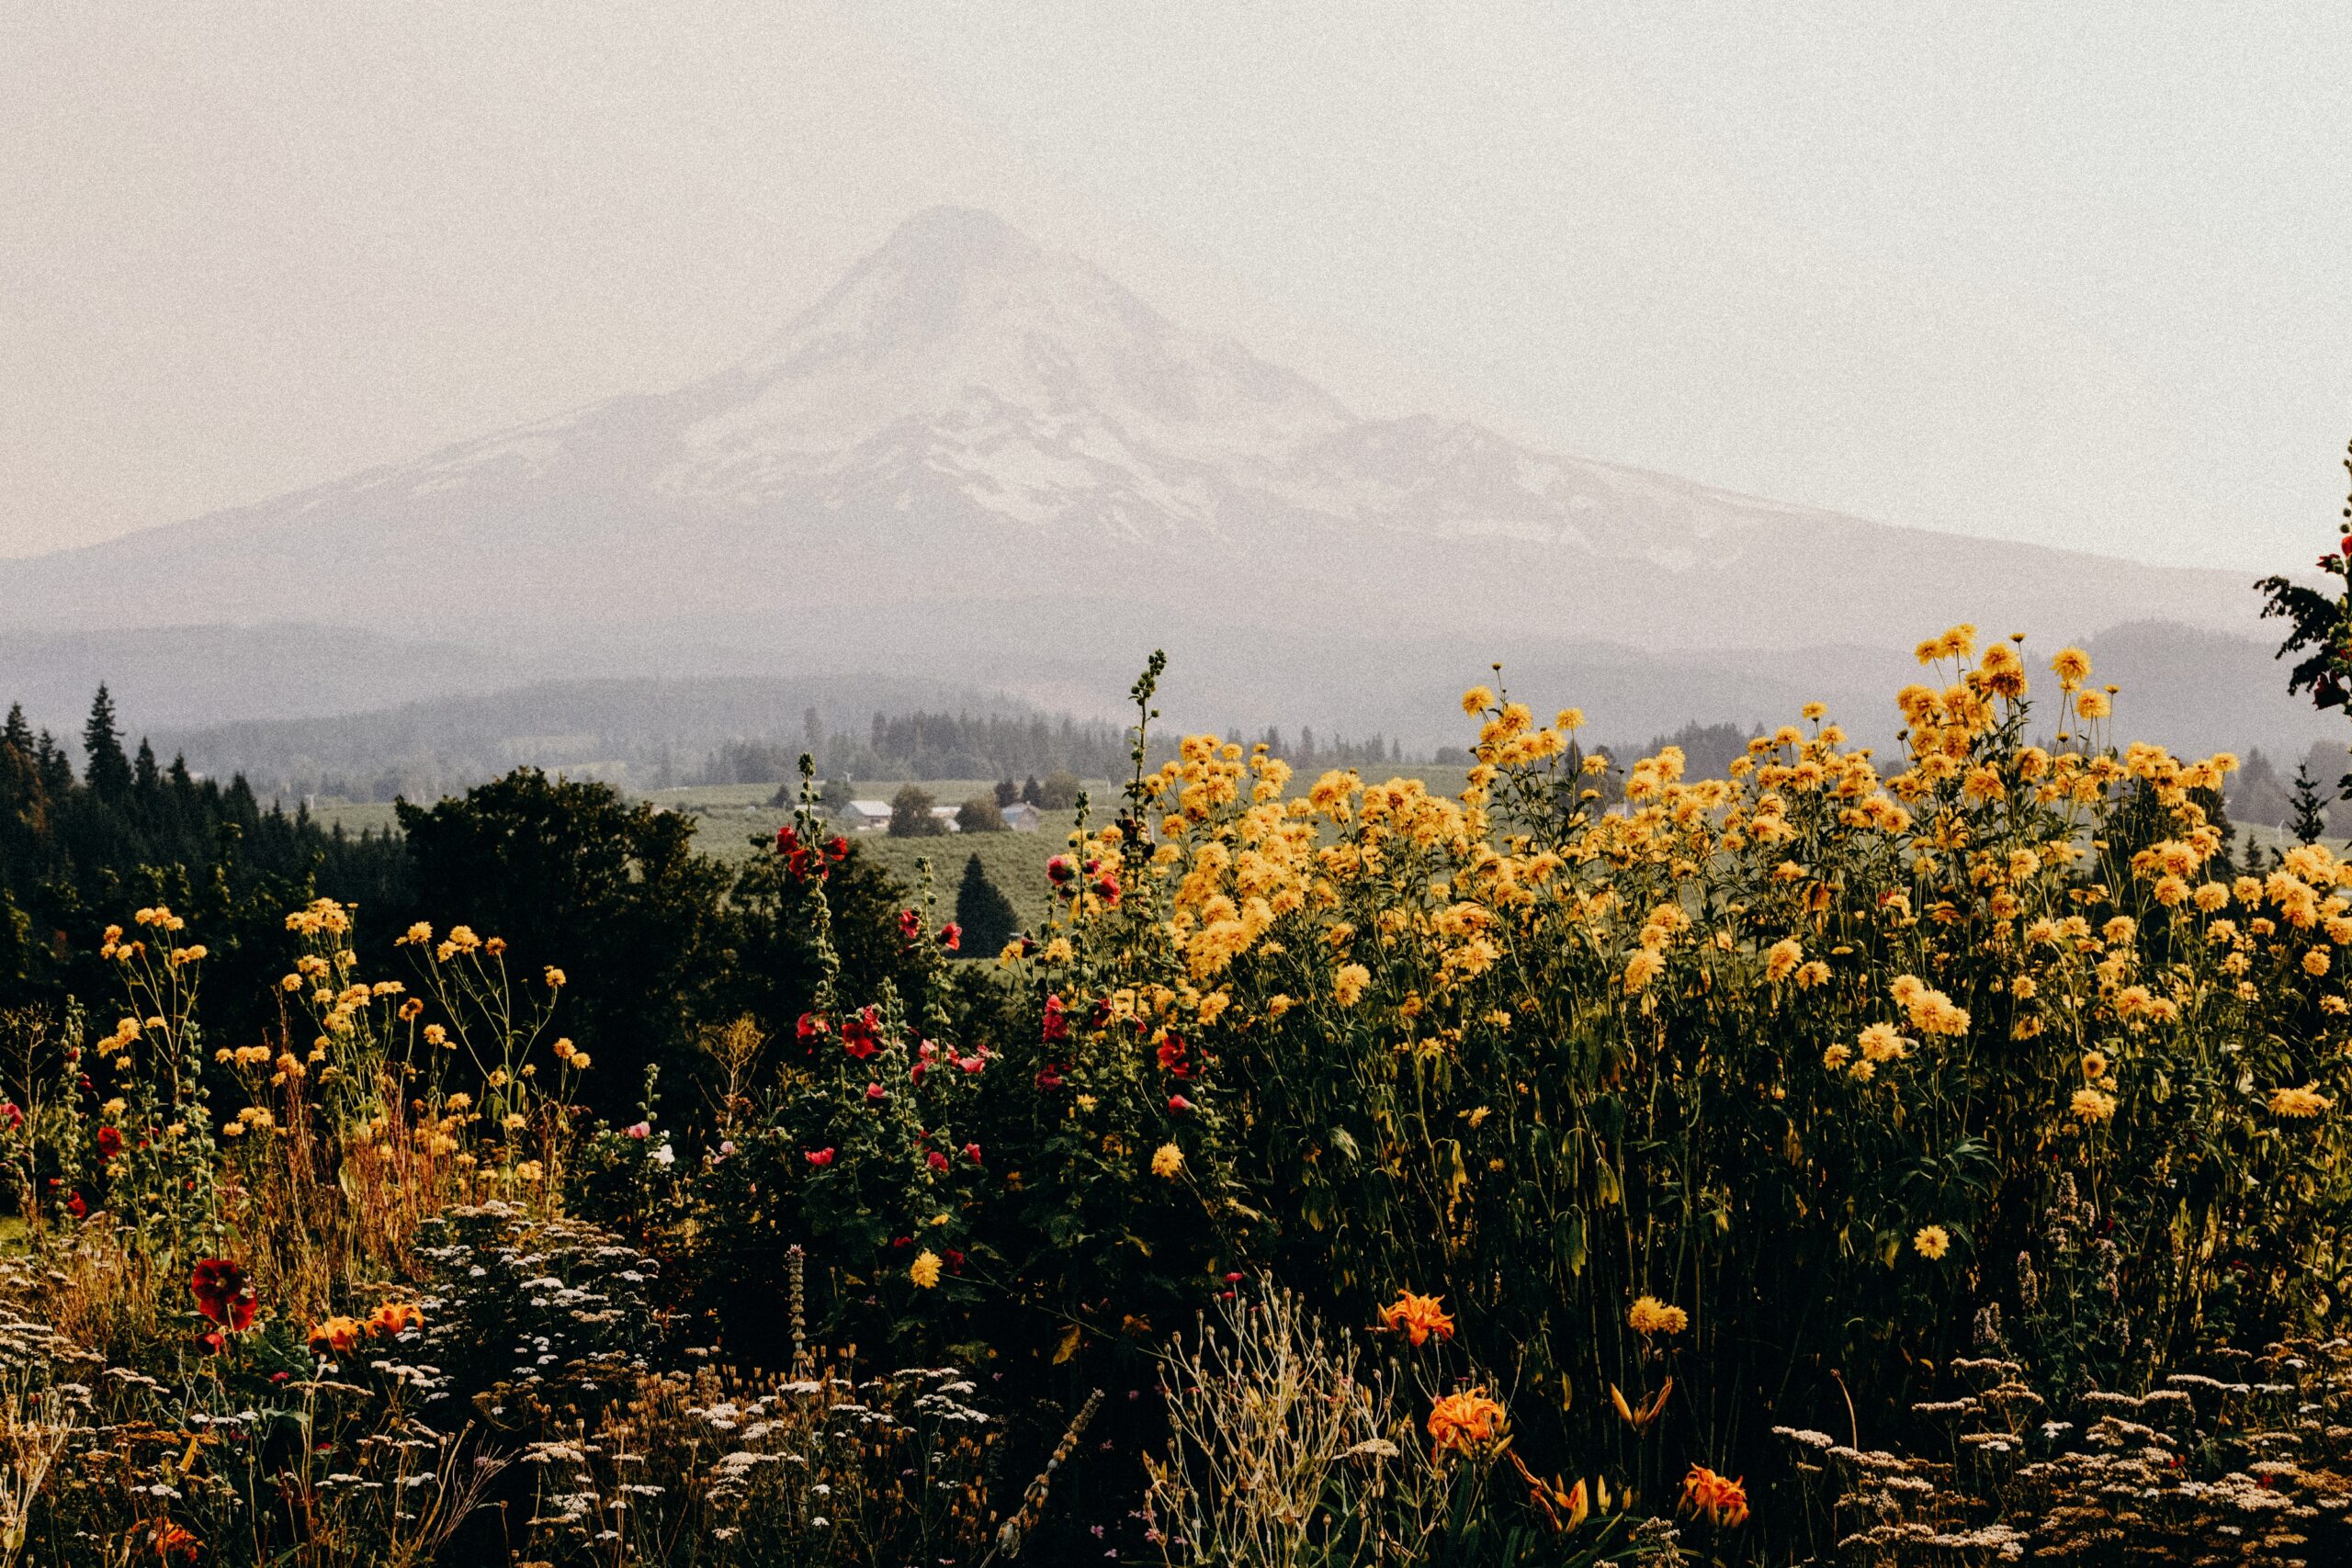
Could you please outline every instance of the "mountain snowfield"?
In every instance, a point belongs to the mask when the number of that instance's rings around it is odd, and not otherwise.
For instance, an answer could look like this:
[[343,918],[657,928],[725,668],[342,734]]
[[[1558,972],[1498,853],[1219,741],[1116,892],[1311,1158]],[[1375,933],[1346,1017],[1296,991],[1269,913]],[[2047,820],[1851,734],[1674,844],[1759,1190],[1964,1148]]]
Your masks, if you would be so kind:
[[[984,211],[942,207],[912,217],[820,299],[736,367],[667,394],[627,396],[293,494],[77,550],[0,564],[0,612],[19,629],[74,634],[109,626],[320,624],[619,673],[666,647],[727,645],[801,667],[933,667],[1031,696],[1067,697],[1162,643],[1196,653],[1194,671],[1228,711],[1396,723],[1364,697],[1388,637],[1418,674],[1433,660],[1476,674],[1505,648],[1617,645],[1680,654],[1855,646],[1885,654],[1958,620],[2056,640],[2154,618],[2250,636],[2256,603],[2239,578],[1873,524],[1594,460],[1533,451],[1477,426],[1427,417],[1364,420],[1301,376],[1180,328],[1087,262],[1049,253]],[[1300,682],[1285,694],[1270,664]]]

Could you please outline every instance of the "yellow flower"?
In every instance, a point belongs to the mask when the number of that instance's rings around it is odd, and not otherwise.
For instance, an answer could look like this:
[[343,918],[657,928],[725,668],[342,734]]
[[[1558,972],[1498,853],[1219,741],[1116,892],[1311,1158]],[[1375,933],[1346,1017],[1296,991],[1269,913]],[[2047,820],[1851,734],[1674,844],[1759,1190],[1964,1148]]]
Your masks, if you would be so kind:
[[546,967],[544,974],[545,983],[551,988],[560,988],[567,983],[566,974],[561,968],[550,965]]
[[1869,1026],[1862,1031],[1859,1038],[1860,1048],[1865,1059],[1873,1062],[1900,1059],[1907,1055],[1908,1043],[1891,1024],[1881,1023]]
[[2294,1119],[2306,1119],[2318,1116],[2332,1107],[2333,1100],[2317,1092],[2314,1087],[2301,1088],[2284,1087],[2273,1090],[2267,1102],[2273,1114]]
[[2066,688],[2071,689],[2081,684],[2091,673],[2091,663],[2086,654],[2080,649],[2070,646],[2060,649],[2052,658],[2050,668]]
[[2086,1082],[2097,1083],[2107,1076],[2110,1064],[2105,1054],[2096,1049],[2084,1053],[2080,1065],[2082,1073]]
[[1666,1303],[1655,1296],[1645,1294],[1634,1302],[1629,1313],[1629,1325],[1645,1337],[1660,1334],[1679,1334],[1687,1328],[1688,1320],[1685,1309]]
[[1349,964],[1339,968],[1334,976],[1333,993],[1336,1000],[1342,1006],[1353,1006],[1362,997],[1371,979],[1369,969],[1359,964]]
[[926,1290],[935,1287],[941,1277],[943,1265],[939,1255],[926,1247],[915,1258],[910,1268],[910,1278],[916,1286]]
[[1150,1168],[1154,1175],[1165,1179],[1172,1179],[1182,1170],[1184,1163],[1182,1152],[1175,1143],[1168,1142],[1159,1146],[1151,1158]]
[[2302,957],[2301,965],[2306,974],[2315,977],[2324,976],[2330,968],[2330,958],[2326,950],[2315,947],[2306,952]]
[[2078,716],[2085,720],[2096,720],[2109,716],[2111,711],[2111,704],[2105,693],[2085,690],[2078,694],[2075,705]]
[[1939,1224],[1928,1224],[1917,1230],[1912,1239],[1915,1250],[1921,1256],[1932,1261],[1943,1258],[1951,1246],[1950,1237],[1945,1228]]
[[2075,1091],[2070,1103],[2071,1112],[2085,1124],[2111,1120],[2116,1101],[2112,1095],[2093,1089],[2086,1088]]
[[1627,994],[1640,993],[1663,971],[1665,960],[1656,950],[1645,947],[1634,954],[1625,970],[1623,986]]
[[1773,944],[1767,953],[1766,976],[1768,980],[1776,984],[1785,979],[1795,971],[1802,960],[1802,948],[1794,939],[1789,938]]
[[1495,694],[1487,686],[1476,685],[1464,692],[1461,700],[1462,710],[1465,714],[1474,717],[1495,704]]

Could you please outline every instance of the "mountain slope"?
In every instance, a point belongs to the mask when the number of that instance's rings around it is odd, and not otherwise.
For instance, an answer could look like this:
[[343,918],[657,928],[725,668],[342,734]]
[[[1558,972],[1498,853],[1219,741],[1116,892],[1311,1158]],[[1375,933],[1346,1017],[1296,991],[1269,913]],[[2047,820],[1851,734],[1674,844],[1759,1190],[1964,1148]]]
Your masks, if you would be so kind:
[[520,649],[584,626],[631,626],[652,637],[763,626],[817,641],[879,632],[917,658],[1017,635],[1041,597],[1115,595],[1146,642],[1158,612],[1483,635],[1510,631],[1715,648],[1907,641],[1954,618],[2067,637],[2147,616],[2243,626],[2248,597],[2236,579],[1880,525],[1581,458],[1537,453],[1476,427],[1427,418],[1363,420],[1304,379],[1229,344],[1189,335],[1087,263],[1047,254],[987,213],[944,208],[913,217],[827,294],[739,366],[669,394],[628,396],[258,504],[58,555],[0,564],[0,609],[21,628],[303,619]]

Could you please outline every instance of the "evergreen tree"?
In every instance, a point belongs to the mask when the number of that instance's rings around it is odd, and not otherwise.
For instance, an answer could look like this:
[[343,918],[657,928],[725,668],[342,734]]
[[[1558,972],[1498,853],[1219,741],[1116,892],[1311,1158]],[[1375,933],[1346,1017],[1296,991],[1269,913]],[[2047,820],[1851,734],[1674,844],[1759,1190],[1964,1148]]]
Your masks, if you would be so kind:
[[1018,934],[1017,916],[1008,898],[988,877],[978,854],[968,856],[956,900],[956,920],[962,930],[961,952],[980,958],[991,958]]
[[2293,836],[2300,844],[2312,844],[2326,836],[2325,802],[2315,781],[2312,778],[2307,761],[2299,765],[2290,799],[2292,814],[2289,826]]
[[92,791],[107,801],[119,800],[130,792],[132,783],[131,764],[123,749],[115,709],[107,685],[99,684],[84,730],[85,780]]

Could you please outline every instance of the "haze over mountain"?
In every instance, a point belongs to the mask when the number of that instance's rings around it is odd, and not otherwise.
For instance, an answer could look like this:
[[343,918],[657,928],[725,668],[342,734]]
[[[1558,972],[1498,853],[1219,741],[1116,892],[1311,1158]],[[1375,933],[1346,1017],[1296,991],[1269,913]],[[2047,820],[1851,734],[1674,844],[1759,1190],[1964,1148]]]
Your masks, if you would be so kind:
[[[985,211],[944,207],[918,214],[741,364],[669,393],[627,396],[274,500],[48,557],[0,562],[0,612],[18,628],[7,652],[53,684],[106,662],[91,634],[126,626],[222,626],[181,647],[220,679],[175,672],[193,706],[150,721],[187,724],[378,705],[563,674],[748,673],[858,669],[945,676],[1087,713],[1106,711],[1149,646],[1170,646],[1199,717],[1335,721],[1413,734],[1442,717],[1397,714],[1398,686],[1458,685],[1499,653],[1557,670],[1622,669],[1634,703],[1649,688],[1702,690],[1726,668],[1770,674],[1729,682],[1775,705],[1794,671],[1849,678],[1952,621],[2071,640],[2151,619],[2247,636],[2255,601],[2238,577],[1886,526],[1597,461],[1532,451],[1476,426],[1429,418],[1361,419],[1319,388],[1228,343],[1192,336],[1087,262],[1047,253]],[[328,682],[289,643],[285,623],[331,624],[368,648]],[[2176,699],[2299,734],[2301,717],[2236,684]],[[1607,647],[1675,652],[1649,677]],[[272,695],[239,705],[234,679]]]

